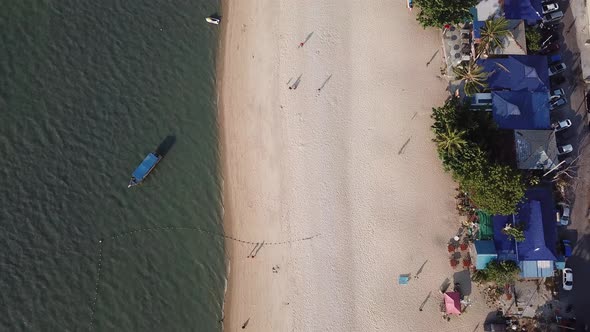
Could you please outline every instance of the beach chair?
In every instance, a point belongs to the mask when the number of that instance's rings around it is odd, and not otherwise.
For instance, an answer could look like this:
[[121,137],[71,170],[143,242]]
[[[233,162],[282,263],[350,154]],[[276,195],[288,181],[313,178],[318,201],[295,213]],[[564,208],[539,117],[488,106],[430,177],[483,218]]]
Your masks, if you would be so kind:
[[408,284],[408,283],[410,279],[410,275],[406,274],[401,274],[403,275],[399,275],[398,282],[400,285],[404,285]]

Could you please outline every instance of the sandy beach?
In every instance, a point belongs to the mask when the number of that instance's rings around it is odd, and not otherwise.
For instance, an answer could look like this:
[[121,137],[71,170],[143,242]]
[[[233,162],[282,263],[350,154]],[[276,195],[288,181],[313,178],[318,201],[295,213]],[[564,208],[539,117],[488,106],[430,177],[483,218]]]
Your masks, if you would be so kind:
[[[440,31],[422,29],[407,9],[404,0],[380,0],[365,2],[350,0],[254,0],[250,1],[225,1],[223,7],[221,54],[219,62],[219,121],[221,132],[224,187],[224,225],[226,234],[246,241],[264,243],[262,247],[231,241],[226,246],[230,271],[225,306],[224,331],[477,331],[484,323],[480,312],[489,312],[479,300],[466,313],[447,322],[441,318],[439,288],[446,278],[452,279],[454,271],[448,263],[447,242],[460,227],[454,204],[455,186],[437,158],[430,128],[431,108],[442,104],[447,95],[446,82],[439,77],[442,60]],[[406,286],[397,285],[398,274],[420,274]]]

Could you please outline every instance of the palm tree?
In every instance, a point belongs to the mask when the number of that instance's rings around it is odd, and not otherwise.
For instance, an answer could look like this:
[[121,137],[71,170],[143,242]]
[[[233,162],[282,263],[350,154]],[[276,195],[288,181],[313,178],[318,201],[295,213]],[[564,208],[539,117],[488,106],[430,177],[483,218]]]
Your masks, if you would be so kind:
[[481,29],[481,34],[478,54],[479,53],[480,55],[484,52],[492,55],[497,48],[503,49],[504,45],[504,38],[512,35],[509,28],[509,21],[502,17],[491,19],[486,20],[484,25]]
[[473,59],[470,59],[469,63],[465,64],[465,63],[459,66],[453,67],[453,72],[457,80],[464,81],[464,90],[466,95],[470,96],[476,93],[481,92],[479,91],[488,87],[487,81],[486,83],[489,73],[485,72],[483,66],[478,65]]
[[464,138],[466,131],[460,131],[456,129],[452,129],[449,125],[446,125],[446,130],[438,134],[435,140],[439,149],[446,151],[450,155],[454,155],[466,146],[467,142]]

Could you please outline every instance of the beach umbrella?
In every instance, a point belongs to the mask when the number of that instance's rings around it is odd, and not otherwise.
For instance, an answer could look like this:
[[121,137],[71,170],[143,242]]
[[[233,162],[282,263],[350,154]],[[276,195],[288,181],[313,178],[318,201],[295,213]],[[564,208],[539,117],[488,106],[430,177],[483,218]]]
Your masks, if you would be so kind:
[[444,298],[446,313],[449,314],[453,314],[460,315],[461,313],[461,309],[460,296],[459,292],[447,292],[444,294]]

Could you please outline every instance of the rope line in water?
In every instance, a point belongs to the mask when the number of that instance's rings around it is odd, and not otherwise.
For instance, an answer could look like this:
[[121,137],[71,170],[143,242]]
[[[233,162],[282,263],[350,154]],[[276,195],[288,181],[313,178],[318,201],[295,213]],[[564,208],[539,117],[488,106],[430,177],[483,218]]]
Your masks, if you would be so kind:
[[[282,245],[309,240],[310,240],[321,235],[320,233],[308,237],[276,242],[268,242],[264,241],[260,242],[247,241],[223,234],[199,228],[200,227],[165,226],[160,227],[155,227],[143,228],[111,235],[110,239],[115,240],[133,235],[137,233],[160,231],[177,230],[187,230],[196,231],[214,236],[220,237],[245,244],[257,244],[264,243],[264,245]],[[89,330],[92,331],[94,326],[93,324],[95,318],[96,306],[99,293],[99,289],[102,265],[104,240],[100,239],[98,248],[97,277],[95,287],[95,293],[91,308],[91,316],[89,326]]]
[[[130,231],[119,233],[111,236],[111,239],[115,240],[122,237],[126,237],[137,233],[158,231],[175,230],[189,230],[196,231],[209,234],[215,236],[224,238],[241,243],[248,244],[260,244],[261,242],[246,241],[230,236],[199,228],[200,227],[166,226],[162,226],[160,227],[154,227],[142,228]],[[289,240],[277,242],[268,242],[264,241],[264,245],[281,245],[313,239],[314,238],[320,236],[319,232],[318,234],[311,236],[303,238]]]
[[94,297],[91,308],[91,317],[89,325],[89,330],[93,330],[93,325],[97,300],[98,296],[102,264],[102,252],[103,240],[99,240],[98,258],[97,267],[97,277],[95,287],[95,292]]

